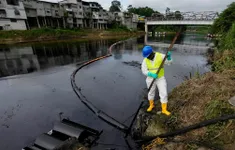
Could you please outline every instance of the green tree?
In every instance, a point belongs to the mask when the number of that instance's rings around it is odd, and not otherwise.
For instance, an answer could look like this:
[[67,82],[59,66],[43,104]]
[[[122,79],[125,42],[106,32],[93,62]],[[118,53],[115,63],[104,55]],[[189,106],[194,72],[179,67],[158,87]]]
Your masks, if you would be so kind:
[[231,50],[235,48],[235,22],[227,33],[228,34],[224,35],[220,42],[220,47],[223,49],[227,49]]
[[137,14],[141,16],[150,17],[151,17],[154,12],[155,14],[155,11],[153,9],[146,6],[147,7],[142,7],[136,8],[131,6],[133,5],[129,5],[128,8],[128,12],[131,13]]
[[182,19],[183,16],[182,15],[180,11],[175,11],[175,18],[178,20]]
[[121,12],[121,2],[117,0],[113,0],[111,3],[111,5],[109,9],[110,12]]
[[235,2],[234,2],[229,5],[228,5],[227,9],[224,10],[215,21],[212,27],[212,32],[215,33],[225,33],[229,31],[231,27],[235,20]]
[[156,18],[160,18],[158,19],[162,18],[160,19],[164,18],[164,15],[157,11],[155,11],[152,15],[152,17]]

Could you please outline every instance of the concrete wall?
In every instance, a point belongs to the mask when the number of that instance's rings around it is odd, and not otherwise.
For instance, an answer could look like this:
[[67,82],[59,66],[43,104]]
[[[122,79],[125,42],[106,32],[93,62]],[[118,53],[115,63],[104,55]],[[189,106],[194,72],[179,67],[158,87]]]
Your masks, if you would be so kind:
[[59,4],[53,4],[52,3],[51,8],[52,17],[56,18],[60,18],[64,16],[63,10],[61,9],[60,8]]
[[29,17],[37,17],[37,10],[35,9],[25,8],[26,16]]
[[0,26],[3,27],[4,30],[25,30],[27,29],[26,26],[25,20],[13,20],[17,22],[12,22],[11,19],[1,19],[0,22]]
[[[18,6],[16,5],[7,5],[6,3],[5,8],[7,16],[7,18],[23,19],[26,19],[27,18],[26,15],[24,7],[22,1],[21,3],[20,1]],[[19,15],[15,13],[17,12],[21,13]]]
[[37,5],[37,15],[41,17],[45,17],[46,15],[44,8],[43,2],[38,2]]
[[43,3],[44,8],[45,12],[45,16],[47,16],[51,17],[52,16],[52,12],[51,5],[53,4],[49,3]]

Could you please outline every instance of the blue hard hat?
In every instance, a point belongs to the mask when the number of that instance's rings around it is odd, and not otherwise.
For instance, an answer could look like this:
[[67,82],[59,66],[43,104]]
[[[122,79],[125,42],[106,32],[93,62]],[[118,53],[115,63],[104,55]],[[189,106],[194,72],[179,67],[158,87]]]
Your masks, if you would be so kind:
[[145,46],[142,51],[143,57],[145,57],[145,58],[149,56],[153,51],[152,47],[150,46]]

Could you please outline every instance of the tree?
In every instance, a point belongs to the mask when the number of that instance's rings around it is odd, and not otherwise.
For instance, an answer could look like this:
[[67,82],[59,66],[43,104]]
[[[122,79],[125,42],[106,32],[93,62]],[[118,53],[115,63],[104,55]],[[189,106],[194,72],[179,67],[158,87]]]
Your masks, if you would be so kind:
[[167,7],[166,10],[166,17],[169,13],[170,15],[170,8]]
[[[221,41],[220,42],[220,47],[224,49],[228,49],[231,50],[235,48],[235,22],[231,27],[227,34],[224,36],[223,37]],[[235,57],[234,58],[235,60]]]
[[227,8],[227,9],[224,10],[215,21],[212,27],[212,32],[215,33],[227,33],[230,29],[231,27],[234,22],[235,18],[235,2],[231,3]]
[[182,16],[180,11],[175,11],[175,19],[179,20],[182,19],[183,16]]
[[157,11],[155,11],[152,15],[153,18],[163,19],[164,17],[164,15]]
[[129,5],[128,8],[128,12],[131,13],[137,14],[141,16],[149,17],[153,16],[151,15],[155,12],[152,8],[146,7],[142,7],[136,8],[131,6],[133,5]]
[[111,3],[111,5],[109,11],[112,12],[121,12],[121,2],[117,0],[113,0]]

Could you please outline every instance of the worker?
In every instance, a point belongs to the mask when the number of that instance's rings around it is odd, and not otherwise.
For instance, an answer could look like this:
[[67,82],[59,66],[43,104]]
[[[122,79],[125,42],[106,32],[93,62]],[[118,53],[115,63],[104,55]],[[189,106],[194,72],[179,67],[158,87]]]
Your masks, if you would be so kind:
[[[154,99],[156,90],[156,86],[158,88],[159,94],[160,99],[162,108],[162,113],[168,116],[171,114],[167,109],[168,97],[167,89],[167,85],[166,80],[164,76],[164,68],[163,66],[158,74],[157,73],[158,69],[160,66],[165,56],[164,54],[157,52],[153,52],[153,50],[151,46],[145,46],[143,49],[143,55],[144,59],[142,63],[141,70],[142,68],[142,73],[147,76],[146,81],[148,89],[149,88],[153,80],[156,79],[151,89],[150,89],[148,94],[149,106],[147,110],[147,112],[151,112],[154,107]],[[165,63],[172,63],[171,52],[168,52],[167,54],[167,58]]]

